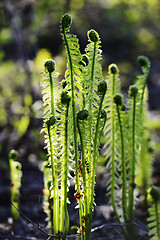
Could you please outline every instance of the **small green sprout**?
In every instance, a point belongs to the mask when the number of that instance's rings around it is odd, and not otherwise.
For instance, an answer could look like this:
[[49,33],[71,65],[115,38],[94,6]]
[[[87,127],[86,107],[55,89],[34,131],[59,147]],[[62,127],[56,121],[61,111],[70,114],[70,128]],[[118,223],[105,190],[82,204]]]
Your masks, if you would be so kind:
[[62,27],[65,29],[69,29],[72,22],[72,18],[70,14],[66,13],[62,18]]
[[144,67],[150,65],[149,59],[145,56],[139,56],[137,59],[138,64],[142,67]]
[[46,60],[44,64],[45,70],[49,72],[50,73],[54,72],[55,70],[55,62],[51,59],[47,59],[49,60]]
[[96,42],[97,42],[99,38],[98,34],[95,30],[91,29],[88,34],[90,40],[95,43]]
[[105,95],[105,94],[107,90],[107,85],[106,81],[102,80],[104,81],[99,82],[97,92],[98,95],[101,96]]

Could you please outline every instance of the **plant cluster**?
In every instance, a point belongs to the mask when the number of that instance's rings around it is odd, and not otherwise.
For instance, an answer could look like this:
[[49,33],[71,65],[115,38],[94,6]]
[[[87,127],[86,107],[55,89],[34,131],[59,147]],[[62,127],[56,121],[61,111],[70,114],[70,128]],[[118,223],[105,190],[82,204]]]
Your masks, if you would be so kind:
[[[151,146],[146,120],[147,104],[147,90],[146,83],[149,71],[150,65],[148,58],[143,56],[138,57],[138,63],[142,69],[142,73],[137,75],[135,79],[134,85],[130,86],[125,105],[124,103],[120,85],[119,72],[118,68],[116,64],[110,64],[106,80],[104,79],[100,62],[102,58],[101,42],[98,33],[92,29],[88,32],[88,44],[85,49],[85,54],[81,55],[78,37],[69,33],[71,23],[72,19],[70,14],[66,14],[62,17],[61,24],[61,34],[66,48],[67,58],[67,68],[64,79],[59,83],[54,60],[50,59],[46,60],[44,66],[45,69],[43,74],[45,77],[42,81],[42,91],[44,106],[44,122],[42,132],[44,132],[46,147],[48,151],[48,161],[44,162],[44,208],[48,216],[48,221],[50,225],[51,232],[65,240],[69,230],[69,217],[67,204],[69,204],[68,194],[70,183],[70,179],[74,177],[75,185],[75,197],[79,211],[79,222],[80,226],[78,231],[81,235],[81,239],[91,239],[91,235],[92,213],[94,209],[94,192],[96,172],[102,133],[104,141],[104,149],[108,173],[107,194],[110,194],[111,203],[118,223],[122,224],[122,231],[127,239],[136,239],[137,232],[135,228],[132,224],[134,220],[134,209],[135,189],[142,189],[144,207],[147,207],[147,190],[149,186],[149,180],[151,172],[152,154],[153,150]],[[153,198],[155,209],[150,208],[149,212],[151,215],[149,227],[154,227],[154,231],[151,230],[150,235],[159,236],[159,209],[158,205],[159,201],[159,193],[154,195],[155,191],[153,187],[150,193]],[[118,192],[120,192],[120,196],[116,197]],[[125,227],[122,223],[126,223]],[[121,210],[119,213],[119,206]]]

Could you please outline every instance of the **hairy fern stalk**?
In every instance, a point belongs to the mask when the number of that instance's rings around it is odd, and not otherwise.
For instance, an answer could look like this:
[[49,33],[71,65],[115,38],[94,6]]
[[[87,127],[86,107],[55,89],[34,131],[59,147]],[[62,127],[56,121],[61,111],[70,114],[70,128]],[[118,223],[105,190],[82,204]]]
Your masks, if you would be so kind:
[[[58,73],[55,72],[55,62],[51,59],[46,61],[44,74],[45,78],[42,82],[42,90],[44,105],[44,123],[42,131],[45,133],[45,141],[48,152],[48,160],[44,165],[44,181],[45,185],[44,196],[44,208],[48,216],[51,232],[58,235],[65,240],[69,229],[69,218],[67,205],[69,202],[68,198],[69,182],[71,176],[70,171],[74,171],[75,191],[74,196],[77,202],[77,207],[79,210],[79,231],[82,240],[91,240],[91,235],[92,213],[94,209],[94,195],[96,168],[99,156],[99,150],[102,133],[104,134],[104,147],[107,164],[108,179],[107,186],[107,194],[110,194],[111,204],[113,208],[116,218],[119,223],[132,223],[134,220],[134,192],[136,185],[137,166],[141,166],[139,160],[145,150],[143,143],[147,136],[146,126],[143,122],[145,118],[146,111],[143,110],[143,104],[148,100],[145,94],[146,82],[150,65],[148,59],[142,56],[137,60],[142,68],[143,74],[137,76],[135,84],[130,87],[126,106],[124,105],[120,87],[119,70],[115,63],[109,66],[107,80],[104,79],[100,62],[102,58],[101,41],[97,32],[92,29],[88,32],[88,44],[85,49],[85,54],[81,55],[78,37],[70,33],[70,28],[72,21],[71,14],[66,14],[62,17],[61,24],[61,34],[66,48],[67,60],[67,67],[64,78],[60,85],[58,81]],[[121,226],[126,239],[132,239],[136,237],[134,228]],[[149,175],[146,168],[147,179],[144,183],[146,192]],[[120,190],[120,199],[116,194]],[[121,213],[118,211],[121,207]]]

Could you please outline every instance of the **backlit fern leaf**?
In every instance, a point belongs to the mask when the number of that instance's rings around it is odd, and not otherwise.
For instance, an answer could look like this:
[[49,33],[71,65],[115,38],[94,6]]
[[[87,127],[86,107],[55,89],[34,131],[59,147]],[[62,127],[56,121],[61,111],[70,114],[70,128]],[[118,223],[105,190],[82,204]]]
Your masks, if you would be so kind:
[[[118,70],[117,65],[113,64],[109,66],[109,69],[107,79],[107,84],[108,88],[107,93],[105,97],[104,102],[105,109],[107,113],[107,120],[106,125],[104,129],[104,154],[107,161],[107,166],[108,176],[110,180],[107,185],[107,190],[108,194],[112,194],[112,201],[114,197],[114,192],[117,187],[117,185],[119,182],[119,175],[115,174],[118,167],[120,162],[119,155],[119,148],[118,144],[116,140],[116,136],[117,132],[116,129],[118,125],[117,126],[116,109],[116,105],[113,98],[114,98],[115,94],[120,92],[120,82]],[[115,69],[116,73],[111,72]]]
[[[97,94],[97,86],[99,81],[103,80],[102,69],[101,65],[99,62],[102,58],[101,42],[99,37],[98,40],[96,43],[96,50],[95,55],[94,66],[93,65],[94,44],[94,42],[91,42],[91,41],[88,37],[89,43],[86,48],[85,51],[89,59],[88,71],[87,72],[85,76],[86,88],[86,93],[87,97],[86,101],[88,104],[87,103],[87,108],[90,106],[88,106],[91,96],[93,100],[94,98],[94,106],[92,102],[92,110],[93,114],[96,108],[97,109],[99,102],[99,98]],[[93,81],[91,78],[92,76],[92,71],[94,67]],[[92,80],[93,82],[93,87],[92,84]],[[91,92],[92,89],[92,93]],[[90,95],[92,94],[92,96]]]
[[[72,58],[72,64],[74,79],[75,97],[77,103],[81,106],[82,104],[82,84],[83,78],[82,73],[80,70],[81,67],[80,62],[82,60],[82,56],[80,52],[79,45],[79,41],[76,35],[66,33],[66,38],[70,52],[71,60]],[[67,64],[67,69],[65,73],[65,80],[67,81],[67,85],[66,90],[71,90],[71,76],[69,59],[67,58],[68,59]],[[63,34],[62,37],[64,40]]]
[[157,212],[156,214],[155,204],[152,205],[154,206],[151,206],[148,210],[150,217],[149,216],[147,220],[148,222],[148,226],[150,229],[148,234],[150,238],[150,240],[159,240],[160,238],[160,217],[159,219],[160,213],[160,205],[157,206],[158,210],[157,208],[158,212],[158,223],[157,220],[157,215],[156,217]]
[[97,87],[99,82],[103,80],[102,69],[101,65],[99,62],[102,58],[101,42],[99,37],[97,33],[97,39],[96,46],[95,48],[95,43],[90,40],[89,36],[88,34],[88,39],[89,43],[86,47],[85,52],[89,59],[89,63],[87,67],[87,70],[84,75],[85,79],[85,85],[86,99],[86,103],[85,107],[89,110],[89,128],[91,128],[91,135],[88,139],[87,141],[88,147],[88,152],[92,151],[89,146],[93,146],[93,143],[95,131],[95,126],[97,118],[98,111],[98,107],[100,102],[100,98],[97,94]]

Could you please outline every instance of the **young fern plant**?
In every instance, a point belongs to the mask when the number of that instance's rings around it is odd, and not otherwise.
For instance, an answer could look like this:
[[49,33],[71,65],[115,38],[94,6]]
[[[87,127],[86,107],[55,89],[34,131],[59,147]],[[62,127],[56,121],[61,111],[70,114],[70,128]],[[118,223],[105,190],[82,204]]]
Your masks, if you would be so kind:
[[[98,33],[93,29],[88,32],[88,37],[89,43],[86,48],[85,51],[89,59],[88,70],[86,77],[86,106],[89,112],[88,122],[86,136],[86,153],[88,165],[90,166],[90,177],[88,180],[87,186],[89,186],[87,192],[88,206],[88,225],[87,229],[89,229],[88,231],[89,235],[91,231],[92,215],[94,199],[95,174],[95,170],[98,159],[98,151],[101,137],[104,126],[106,122],[106,114],[104,109],[102,112],[104,99],[107,89],[107,83],[103,80],[101,64],[98,62],[102,59],[101,52],[101,42]],[[89,237],[90,239],[90,234]]]
[[[67,69],[65,75],[65,80],[67,84],[67,90],[71,91],[71,99],[72,111],[73,133],[73,138],[72,136],[73,141],[74,157],[75,165],[74,163],[75,169],[75,175],[76,189],[77,191],[75,196],[80,196],[78,197],[79,211],[80,225],[82,228],[82,222],[83,212],[81,188],[80,186],[78,170],[79,164],[78,142],[77,122],[76,117],[76,100],[79,100],[78,105],[80,104],[81,106],[81,100],[79,90],[81,90],[81,77],[80,64],[82,57],[79,48],[78,40],[76,36],[74,35],[69,34],[70,24],[71,26],[72,19],[70,14],[65,14],[62,18],[61,23],[61,27],[62,37],[66,47],[67,57]],[[82,235],[84,235],[83,232],[82,230]]]
[[11,205],[11,215],[13,220],[17,220],[18,219],[20,215],[16,208],[18,209],[19,207],[20,193],[21,179],[22,173],[21,169],[22,167],[20,162],[16,161],[18,156],[18,152],[16,150],[12,149],[9,153],[9,164],[10,168],[11,186],[11,203],[15,204],[13,205],[15,206]]
[[153,186],[149,189],[148,190],[148,200],[151,205],[148,210],[150,216],[149,216],[147,220],[148,222],[148,226],[150,229],[149,233],[148,234],[151,240],[160,240],[160,191],[157,187]]
[[[136,85],[131,86],[129,92],[129,96],[127,105],[128,111],[128,124],[129,130],[132,134],[128,134],[128,143],[129,143],[128,147],[129,153],[128,157],[129,163],[129,183],[128,204],[128,221],[132,222],[134,219],[134,190],[136,186],[136,176],[137,174],[136,169],[140,160],[140,151],[142,151],[142,144],[144,140],[144,124],[145,126],[144,117],[144,94],[146,86],[146,83],[149,71],[150,65],[149,61],[146,57],[142,56],[140,56],[137,60],[139,64],[142,68],[143,73],[142,75],[138,75],[135,82]],[[133,232],[135,232],[134,229]],[[134,234],[133,237],[134,239]]]
[[[91,235],[91,231],[92,215],[94,199],[95,173],[95,169],[98,157],[98,152],[101,136],[106,119],[105,111],[102,111],[102,106],[107,87],[106,82],[103,81],[101,65],[99,64],[99,60],[101,60],[100,39],[96,31],[92,30],[88,31],[88,37],[89,43],[85,50],[86,54],[82,56],[79,49],[78,39],[75,35],[71,35],[69,32],[71,21],[71,17],[69,14],[65,14],[62,18],[62,27],[61,25],[62,36],[66,47],[68,63],[67,64],[67,69],[65,75],[65,82],[67,82],[65,89],[71,92],[72,121],[73,125],[72,130],[73,131],[74,159],[76,190],[75,197],[78,203],[79,209],[80,227],[79,231],[82,239],[90,239]],[[78,151],[78,144],[81,148],[81,152]]]
[[[127,184],[127,170],[125,154],[125,147],[124,134],[125,128],[124,128],[126,121],[126,115],[125,108],[123,104],[123,98],[121,94],[116,94],[114,98],[114,101],[116,105],[117,116],[118,120],[119,130],[120,147],[121,165],[121,170],[122,188],[121,206],[122,209],[124,222],[127,222]],[[116,114],[115,115],[116,117]]]
[[[50,170],[45,174],[47,182],[45,184],[48,189],[47,193],[50,195],[46,197],[50,200],[49,206],[50,210],[49,215],[49,223],[51,223],[51,232],[57,234],[58,234],[59,226],[59,195],[58,182],[57,155],[57,151],[56,141],[53,142],[53,138],[56,138],[56,129],[55,125],[56,121],[55,112],[56,114],[55,107],[55,95],[54,91],[58,88],[54,86],[56,81],[52,81],[59,75],[55,72],[55,62],[52,60],[47,60],[45,63],[45,76],[47,72],[49,74],[48,75],[47,79],[43,80],[42,83],[43,90],[42,90],[44,106],[45,107],[44,112],[44,126],[42,130],[43,131],[45,132],[45,139],[46,137],[45,143],[47,144],[47,148],[49,156],[48,162],[47,165]],[[52,207],[52,203],[53,201],[53,205]],[[49,174],[49,176],[46,175]],[[45,167],[44,170],[46,169]]]
[[69,139],[68,128],[68,121],[70,97],[67,91],[63,91],[61,92],[59,84],[56,80],[58,73],[55,72],[55,63],[52,59],[45,61],[45,75],[48,74],[48,78],[43,80],[42,81],[43,90],[42,90],[44,105],[45,106],[44,113],[44,126],[42,130],[45,132],[46,143],[49,157],[47,162],[44,168],[44,179],[46,191],[45,192],[47,196],[45,196],[44,201],[45,201],[44,205],[46,205],[46,199],[49,202],[47,211],[46,212],[49,218],[51,233],[62,235],[64,240],[65,239],[69,229],[69,218],[67,206],[68,176],[69,153],[68,146]]
[[147,57],[143,56],[139,56],[137,60],[138,64],[141,66],[143,74],[139,75],[135,78],[135,82],[139,89],[140,99],[140,103],[139,107],[140,115],[139,123],[140,127],[140,134],[139,151],[136,175],[136,183],[141,190],[142,191],[143,199],[143,208],[146,209],[147,207],[147,191],[150,178],[151,174],[153,154],[153,148],[151,143],[150,140],[149,132],[147,126],[148,118],[147,120],[148,102],[148,93],[146,83],[147,83],[147,79],[150,67],[150,63]]
[[114,101],[115,94],[121,93],[120,92],[120,85],[119,72],[118,68],[115,64],[111,64],[109,67],[108,74],[107,78],[108,92],[104,100],[104,105],[107,112],[108,117],[104,131],[105,140],[104,147],[105,151],[104,155],[108,162],[107,164],[107,168],[109,171],[107,186],[107,194],[110,194],[112,207],[113,207],[114,212],[119,223],[121,223],[117,208],[117,203],[118,199],[116,199],[115,192],[117,188],[118,190],[119,175],[117,170],[119,166],[120,162],[119,155],[119,148],[117,147],[116,134],[117,119],[115,118],[116,106],[115,102]]

